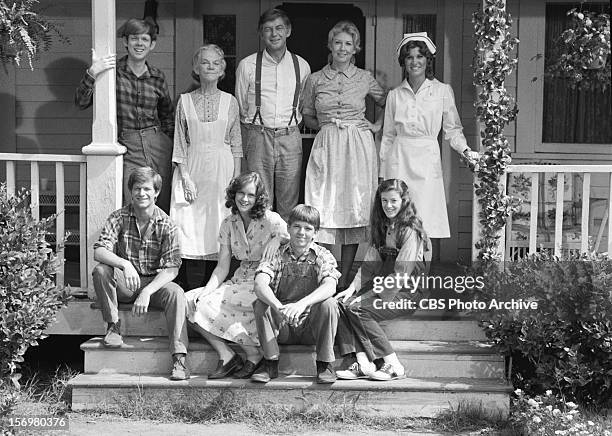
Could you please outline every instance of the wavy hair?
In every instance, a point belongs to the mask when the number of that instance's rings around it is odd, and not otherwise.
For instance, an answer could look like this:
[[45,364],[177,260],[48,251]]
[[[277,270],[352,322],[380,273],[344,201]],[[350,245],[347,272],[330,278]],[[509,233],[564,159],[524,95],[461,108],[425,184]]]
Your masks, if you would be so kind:
[[423,228],[423,224],[421,219],[418,215],[414,204],[410,199],[408,187],[404,181],[399,179],[387,179],[382,182],[377,189],[371,215],[371,231],[372,245],[378,249],[385,246],[386,242],[386,230],[390,222],[383,210],[381,198],[382,193],[391,191],[395,191],[400,195],[402,202],[400,210],[394,220],[400,235],[403,235],[409,228],[413,229],[424,243],[425,251],[428,251],[429,244],[427,235]]
[[239,212],[235,202],[236,193],[246,185],[252,182],[256,188],[256,200],[254,206],[249,212],[249,217],[253,219],[261,219],[269,207],[269,196],[263,180],[259,174],[255,172],[249,172],[240,175],[232,179],[226,189],[226,199],[225,206],[231,209],[232,214],[238,214]]
[[[360,40],[360,34],[358,29],[355,24],[349,21],[341,21],[336,23],[333,28],[329,31],[328,36],[328,49],[331,51],[334,37],[340,33],[346,33],[351,36],[355,50],[355,54],[351,57],[351,63],[355,63],[355,56],[361,51]],[[328,56],[328,63],[331,64],[332,62],[332,57],[331,53]]]
[[209,43],[202,46],[196,50],[192,58],[192,68],[191,75],[194,80],[199,83],[200,79],[199,75],[195,73],[195,68],[201,61],[203,51],[209,50],[214,51],[221,59],[222,73],[218,80],[221,81],[225,77],[226,63],[224,52],[218,45]]
[[120,38],[127,38],[131,35],[135,35],[148,34],[152,41],[156,41],[157,37],[157,27],[155,23],[149,18],[144,19],[130,18],[117,30],[117,36]]
[[429,50],[424,42],[412,40],[407,43],[401,47],[400,52],[398,58],[399,65],[402,67],[403,77],[407,79],[408,75],[405,66],[405,60],[408,56],[412,48],[418,48],[420,53],[421,54],[426,57],[427,61],[426,70],[425,74],[426,78],[430,80],[434,78],[433,68],[435,56]]

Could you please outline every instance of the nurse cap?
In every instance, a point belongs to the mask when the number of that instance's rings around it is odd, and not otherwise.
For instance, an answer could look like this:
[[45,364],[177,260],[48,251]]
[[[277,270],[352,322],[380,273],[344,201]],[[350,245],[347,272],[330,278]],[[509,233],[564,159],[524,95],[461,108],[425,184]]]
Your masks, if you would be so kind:
[[427,32],[419,32],[415,33],[408,33],[404,34],[403,38],[398,45],[396,50],[399,57],[401,48],[406,44],[411,41],[419,41],[424,42],[431,53],[434,54],[436,53],[436,47],[432,40],[428,37]]

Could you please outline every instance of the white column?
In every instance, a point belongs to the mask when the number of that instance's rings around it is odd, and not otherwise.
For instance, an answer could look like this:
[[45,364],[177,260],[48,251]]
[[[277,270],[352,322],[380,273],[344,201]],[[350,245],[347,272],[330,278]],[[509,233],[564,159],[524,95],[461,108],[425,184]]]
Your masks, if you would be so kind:
[[[81,152],[87,156],[87,240],[80,243],[87,243],[88,294],[91,299],[95,296],[91,282],[91,272],[95,264],[93,257],[93,245],[99,236],[101,227],[111,212],[121,207],[122,199],[123,158],[126,148],[117,142],[115,69],[102,72],[96,79],[93,106],[92,143],[84,147]],[[115,0],[92,0],[92,36],[93,48],[98,57],[116,53],[116,29]]]

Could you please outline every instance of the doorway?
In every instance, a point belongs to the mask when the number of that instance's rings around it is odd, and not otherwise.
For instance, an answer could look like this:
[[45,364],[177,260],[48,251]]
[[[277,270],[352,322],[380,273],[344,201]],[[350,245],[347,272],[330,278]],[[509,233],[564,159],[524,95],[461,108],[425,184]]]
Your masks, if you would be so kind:
[[329,30],[339,21],[346,20],[353,22],[360,32],[362,50],[356,57],[355,65],[363,69],[365,65],[365,17],[361,9],[350,4],[318,3],[300,3],[284,2],[276,7],[285,11],[290,18],[292,25],[292,35],[287,41],[288,49],[304,58],[309,64],[313,72],[317,71],[327,64],[328,51],[327,46]]

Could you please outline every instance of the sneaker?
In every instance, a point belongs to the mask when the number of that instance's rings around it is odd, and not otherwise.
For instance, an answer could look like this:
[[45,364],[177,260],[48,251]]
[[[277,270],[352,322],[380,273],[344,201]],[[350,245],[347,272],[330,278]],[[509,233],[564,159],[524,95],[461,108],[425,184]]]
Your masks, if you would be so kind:
[[186,380],[190,378],[190,374],[185,364],[186,355],[181,353],[173,354],[173,367],[170,378],[172,380]]
[[329,384],[333,383],[337,380],[336,373],[335,373],[331,363],[327,362],[317,361],[317,373],[316,382],[320,384]]
[[370,380],[382,381],[386,381],[398,379],[402,379],[406,377],[405,372],[397,373],[393,366],[388,363],[384,363],[382,367],[369,376]]
[[219,360],[216,370],[212,373],[208,375],[208,379],[219,379],[227,377],[231,375],[235,372],[240,370],[243,366],[243,360],[240,355],[236,354],[225,364],[222,360]]
[[365,371],[359,363],[355,362],[347,368],[349,369],[336,371],[337,378],[344,380],[352,380],[368,378],[374,373],[370,371]]
[[115,323],[108,323],[107,331],[105,336],[103,340],[103,346],[110,348],[120,348],[123,344],[122,337],[120,333],[120,325],[121,321],[119,320]]
[[278,360],[269,360],[264,358],[263,361],[258,370],[255,371],[250,378],[253,382],[266,383],[273,379],[278,377]]

